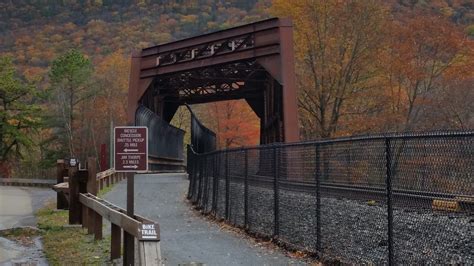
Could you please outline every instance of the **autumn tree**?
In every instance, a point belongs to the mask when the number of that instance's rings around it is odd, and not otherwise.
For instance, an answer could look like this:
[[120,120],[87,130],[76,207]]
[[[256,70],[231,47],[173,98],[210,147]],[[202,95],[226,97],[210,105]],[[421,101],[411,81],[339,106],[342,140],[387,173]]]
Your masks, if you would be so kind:
[[358,101],[367,90],[374,89],[372,80],[377,74],[374,64],[384,36],[384,24],[386,11],[380,1],[373,0],[361,1],[351,0],[347,1],[305,0],[290,1],[275,0],[272,7],[272,13],[277,16],[289,17],[293,19],[295,34],[295,49],[297,64],[300,115],[302,126],[305,131],[305,138],[321,137],[325,138],[333,136],[337,133],[341,117],[353,114],[361,114],[374,107],[369,102],[365,104],[351,105],[351,101]]
[[[184,137],[184,141],[183,141],[185,146],[191,143],[191,115],[187,107],[183,105],[178,108],[171,121],[170,120],[170,124],[185,131]],[[193,109],[196,110],[196,108]]]
[[130,59],[119,50],[102,58],[95,68],[93,76],[95,87],[95,93],[88,103],[86,114],[86,127],[88,131],[90,140],[94,147],[94,153],[97,157],[97,149],[100,144],[108,144],[113,136],[111,129],[112,126],[126,125],[128,83],[130,70]]
[[217,134],[217,146],[220,148],[224,148],[244,146],[255,145],[259,143],[259,120],[250,107],[242,100],[238,101],[235,100],[229,101],[216,102],[206,105],[207,115],[203,118],[203,122]]
[[90,82],[89,82],[92,72],[92,66],[90,60],[85,57],[82,53],[76,50],[70,50],[53,61],[49,75],[51,82],[51,99],[55,104],[56,110],[59,120],[62,124],[60,127],[65,135],[65,141],[70,156],[76,156],[77,151],[75,146],[77,130],[83,130],[76,123],[78,115],[82,115],[82,113],[78,114],[78,109],[81,103],[92,96]]
[[471,99],[474,99],[474,71],[469,78],[459,79],[441,83],[443,87],[434,93],[430,112],[425,112],[424,128],[451,129],[467,130],[474,128],[474,101]]
[[[444,95],[442,90],[446,89],[446,79],[450,78],[445,75],[457,68],[462,72],[473,62],[468,59],[469,53],[469,47],[467,37],[462,35],[462,31],[451,23],[437,16],[426,14],[414,14],[393,23],[391,27],[390,41],[381,62],[385,71],[385,83],[388,90],[389,103],[387,117],[392,117],[387,122],[392,125],[392,130],[403,131],[418,129],[417,125],[425,121],[428,108],[433,108],[435,97]],[[456,90],[452,88],[451,92],[445,91],[452,95],[454,100]],[[470,73],[463,73],[451,81],[454,81]],[[431,128],[437,128],[435,123]]]
[[11,159],[22,158],[22,152],[31,148],[33,144],[33,137],[41,122],[39,117],[40,109],[38,105],[34,103],[34,98],[37,94],[36,88],[20,77],[16,72],[11,59],[6,57],[0,57],[0,174],[8,178],[10,174],[10,169],[7,162]]

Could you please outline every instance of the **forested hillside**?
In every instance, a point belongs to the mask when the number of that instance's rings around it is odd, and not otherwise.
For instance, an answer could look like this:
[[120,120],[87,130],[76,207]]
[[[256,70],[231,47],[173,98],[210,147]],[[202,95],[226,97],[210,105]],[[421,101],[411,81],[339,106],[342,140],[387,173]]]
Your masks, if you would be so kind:
[[39,1],[14,1],[0,4],[0,51],[10,54],[14,57],[17,64],[30,67],[45,68],[59,54],[73,48],[79,49],[93,58],[100,58],[120,49],[126,54],[131,50],[186,37],[258,20],[265,16],[263,10],[264,4],[255,6],[256,0],[215,1],[211,0],[155,1],[101,1],[97,0],[81,1]]
[[[97,156],[100,144],[109,143],[109,124],[119,125],[124,123],[128,83],[130,51],[136,49],[251,22],[274,16],[292,17],[294,21],[301,138],[310,139],[388,131],[455,129],[473,128],[474,96],[474,2],[470,0],[366,0],[362,1],[324,0],[117,0],[12,0],[0,2],[0,102],[6,103],[0,111],[0,134],[1,148],[0,175],[17,175],[22,163],[30,165],[33,172],[52,166],[57,158],[76,156],[82,159],[90,155]],[[218,134],[220,147],[255,144],[258,140],[258,122],[244,101],[213,104],[195,107],[202,120]],[[179,112],[174,123],[185,128],[189,118],[185,112]]]
[[[93,58],[107,55],[120,49],[125,55],[132,49],[139,48],[251,22],[271,16],[267,10],[272,0],[179,0],[175,1],[161,0],[15,0],[0,2],[0,52],[15,57],[15,63],[35,73],[42,68],[46,68],[56,55],[73,48],[79,49]],[[385,0],[395,17],[403,17],[407,12],[417,11],[436,14],[447,18],[454,24],[461,25],[464,31],[474,37],[474,2],[470,0]]]

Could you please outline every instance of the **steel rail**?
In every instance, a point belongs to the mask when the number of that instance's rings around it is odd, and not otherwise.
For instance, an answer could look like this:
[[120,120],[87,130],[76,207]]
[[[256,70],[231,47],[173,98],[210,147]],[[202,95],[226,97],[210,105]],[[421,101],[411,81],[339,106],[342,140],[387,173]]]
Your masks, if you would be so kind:
[[[397,203],[411,203],[414,205],[431,205],[433,200],[459,201],[462,208],[469,211],[474,211],[474,196],[461,194],[437,192],[423,191],[403,189],[393,189],[392,194]],[[352,199],[356,198],[368,200],[383,199],[386,197],[386,190],[381,183],[379,187],[326,182],[320,182],[321,195],[327,194]],[[279,180],[278,182],[281,189],[299,192],[308,192],[313,193],[316,188],[316,183],[302,182],[283,180]],[[267,176],[254,176],[249,175],[248,180],[249,185],[254,185],[271,189],[274,185],[274,178]],[[237,181],[242,184],[246,178],[240,176],[230,175],[230,183]],[[413,204],[414,203],[421,203],[419,204]]]

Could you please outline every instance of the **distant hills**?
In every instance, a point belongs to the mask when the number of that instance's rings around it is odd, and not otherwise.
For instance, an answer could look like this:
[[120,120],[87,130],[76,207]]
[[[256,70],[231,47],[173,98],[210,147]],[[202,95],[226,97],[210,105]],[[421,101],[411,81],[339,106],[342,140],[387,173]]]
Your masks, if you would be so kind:
[[[12,0],[0,2],[0,53],[13,56],[17,65],[33,74],[40,72],[59,54],[71,48],[79,48],[95,60],[118,50],[127,55],[131,50],[144,47],[259,20],[269,17],[267,9],[271,4],[271,0],[136,0]],[[417,10],[421,12],[432,12],[449,18],[474,36],[474,1],[470,0],[386,0],[396,17],[408,10]]]

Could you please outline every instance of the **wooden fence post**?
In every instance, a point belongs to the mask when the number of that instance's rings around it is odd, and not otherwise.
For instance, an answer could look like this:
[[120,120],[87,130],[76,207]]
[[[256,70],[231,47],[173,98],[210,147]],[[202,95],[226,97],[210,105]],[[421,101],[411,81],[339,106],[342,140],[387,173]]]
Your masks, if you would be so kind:
[[81,206],[79,200],[79,177],[77,169],[77,166],[70,166],[68,170],[69,181],[69,224],[80,224],[81,220]]
[[93,209],[89,208],[88,207],[88,212],[87,217],[88,215],[87,228],[88,234],[90,234],[94,233],[94,227],[95,217],[95,213]]
[[82,206],[82,228],[88,228],[88,223],[89,221],[88,216],[88,210],[87,206],[83,205]]
[[111,256],[111,260],[113,260],[121,257],[121,229],[119,226],[112,223],[111,224],[111,250],[110,248]]
[[[64,181],[64,171],[66,168],[64,160],[57,160],[57,184],[63,183]],[[66,196],[61,192],[57,192],[57,209],[67,209],[68,207],[68,202]]]
[[139,241],[138,247],[139,253],[139,265],[162,265],[161,261],[161,257],[160,242],[158,241]]
[[94,211],[94,230],[95,240],[100,240],[103,238],[102,229],[103,222],[102,217],[100,214]]
[[[135,237],[128,232],[124,231],[123,240],[124,244],[123,247],[124,248],[123,261],[124,265],[134,265],[135,259]],[[127,214],[130,218],[134,216],[134,177],[135,173],[128,173],[127,178]]]
[[[102,229],[102,223],[103,225],[102,217],[100,214],[89,208],[87,215],[87,226],[89,235],[94,232],[95,240],[99,240],[103,238]],[[87,162],[87,192],[96,196],[98,192],[97,183],[97,171],[96,158],[92,157],[88,157]]]
[[93,195],[97,195],[98,191],[97,184],[96,179],[97,181],[97,171],[96,162],[95,158],[91,157],[89,157],[87,161],[88,171],[87,188],[87,192],[93,194]]

